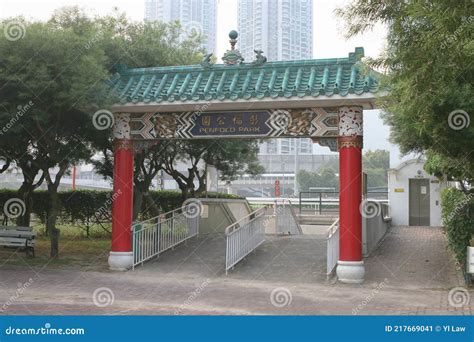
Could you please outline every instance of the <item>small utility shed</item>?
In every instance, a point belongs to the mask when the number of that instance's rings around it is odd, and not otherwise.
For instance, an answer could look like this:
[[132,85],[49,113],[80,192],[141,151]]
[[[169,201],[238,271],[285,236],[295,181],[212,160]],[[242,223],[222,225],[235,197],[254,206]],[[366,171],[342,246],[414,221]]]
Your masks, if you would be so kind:
[[425,161],[421,159],[412,159],[404,162],[392,169],[388,170],[389,196],[390,206],[392,221],[392,225],[429,226],[441,226],[441,199],[440,197],[441,189],[446,186],[445,182],[441,182],[435,177],[428,174],[423,168]]

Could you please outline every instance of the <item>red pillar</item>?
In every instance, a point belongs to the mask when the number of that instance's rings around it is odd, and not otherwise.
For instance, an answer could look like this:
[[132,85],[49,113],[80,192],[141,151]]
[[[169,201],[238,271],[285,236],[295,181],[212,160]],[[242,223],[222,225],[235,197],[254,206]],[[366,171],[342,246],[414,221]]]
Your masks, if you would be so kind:
[[363,108],[358,106],[352,106],[339,108],[339,134],[338,143],[340,170],[339,173],[340,180],[339,215],[340,239],[340,246],[339,259],[337,269],[337,274],[340,281],[347,283],[359,283],[363,282],[365,273],[362,257],[362,216],[359,208],[362,200],[362,157],[363,129],[362,114]]
[[133,261],[132,246],[132,234],[131,229],[132,225],[133,205],[133,175],[134,171],[133,160],[133,144],[131,140],[127,139],[115,139],[114,144],[114,163],[112,209],[112,248],[109,257],[109,263],[110,269],[117,270],[125,270],[132,266]]

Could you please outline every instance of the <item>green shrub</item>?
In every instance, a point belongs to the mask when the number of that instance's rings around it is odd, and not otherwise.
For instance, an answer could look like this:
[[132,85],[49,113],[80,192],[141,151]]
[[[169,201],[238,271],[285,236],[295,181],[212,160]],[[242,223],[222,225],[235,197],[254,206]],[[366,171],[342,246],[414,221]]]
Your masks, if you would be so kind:
[[[74,224],[79,223],[84,226],[88,227],[97,222],[97,218],[102,219],[111,217],[112,195],[112,191],[81,190],[75,191],[65,191],[59,192],[59,196],[61,204],[61,210],[58,220],[63,223],[70,223]],[[164,191],[150,191],[151,196],[161,212],[167,212],[181,207],[181,193],[177,191],[162,190]],[[33,193],[33,202],[32,213],[38,217],[41,222],[45,222],[50,203],[48,191],[44,190],[38,190]],[[0,204],[3,205],[8,199],[17,197],[17,191],[6,189],[0,189]],[[242,198],[238,196],[219,193],[209,193],[202,197],[215,198]],[[151,213],[147,210],[145,204],[143,208],[142,217],[151,217]]]
[[447,188],[442,191],[442,214],[443,222],[447,237],[450,250],[452,250],[455,255],[457,260],[463,269],[465,271],[467,252],[467,248],[469,245],[474,233],[474,194],[467,195],[463,192],[454,188]]

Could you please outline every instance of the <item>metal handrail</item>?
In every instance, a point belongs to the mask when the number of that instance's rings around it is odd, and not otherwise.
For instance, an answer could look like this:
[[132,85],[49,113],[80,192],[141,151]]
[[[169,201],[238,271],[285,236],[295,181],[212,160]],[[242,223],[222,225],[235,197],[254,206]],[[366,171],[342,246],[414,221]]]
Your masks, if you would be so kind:
[[[226,226],[225,233],[227,235],[229,235],[241,228],[240,225],[242,222],[252,216],[254,216],[248,221],[244,223],[246,223],[250,222],[264,213],[264,212],[267,208],[267,206],[264,206],[252,212],[246,216],[233,223],[227,227]],[[238,225],[240,226],[236,228],[238,229],[232,229],[232,231],[230,231],[232,227],[236,226]]]
[[338,224],[339,222],[339,218],[337,218],[328,229],[328,234],[327,239],[331,238],[336,232],[339,228]]
[[[226,273],[249,254],[253,251],[265,241],[265,225],[263,221],[264,219],[264,211],[267,207],[263,207],[253,212],[227,227],[225,231],[226,233],[226,268],[225,266]],[[242,222],[246,219],[245,223]]]
[[[302,234],[303,232],[301,227],[298,221],[298,218],[293,207],[290,199],[286,198],[283,198],[279,199],[275,199],[275,205],[278,205],[278,203],[280,200],[283,204],[284,207],[287,203],[288,204],[289,210],[296,226],[299,233]],[[278,221],[278,214],[276,211],[274,215]]]
[[137,222],[136,221],[133,225],[132,223],[132,229],[133,231],[133,227],[138,224],[142,224],[146,223],[150,221],[155,221],[158,219],[160,219],[169,215],[170,214],[175,212],[181,210],[181,211],[186,208],[186,206],[182,206],[182,207],[166,212],[151,218],[143,221]]
[[337,218],[329,228],[328,231],[328,235],[326,239],[327,258],[326,259],[326,274],[328,279],[334,271],[335,267],[337,266],[337,262],[339,257],[339,239],[340,235],[339,224],[339,218]]
[[[199,215],[191,217],[186,216],[186,208],[189,206],[183,206],[141,222],[135,222],[132,226],[132,243],[133,259],[132,270],[136,265],[141,264],[167,250],[199,234]],[[175,213],[181,210],[180,214]]]

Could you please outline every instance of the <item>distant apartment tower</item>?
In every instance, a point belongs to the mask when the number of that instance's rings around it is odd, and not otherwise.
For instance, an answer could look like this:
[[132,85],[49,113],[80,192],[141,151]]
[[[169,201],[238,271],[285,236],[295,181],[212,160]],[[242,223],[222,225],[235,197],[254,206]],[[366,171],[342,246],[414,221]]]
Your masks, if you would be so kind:
[[265,55],[269,61],[311,59],[312,55],[312,0],[239,0],[238,11],[238,23],[239,39],[238,48],[243,55],[246,61],[252,61],[255,55],[254,50],[256,49],[263,50]]
[[166,22],[179,21],[186,31],[194,29],[198,29],[204,38],[203,46],[207,52],[216,52],[216,33],[217,27],[216,6],[217,8],[216,0],[145,0],[145,20],[151,21],[156,20]]
[[[255,57],[254,49],[262,50],[268,61],[313,59],[312,42],[313,37],[312,30],[312,0],[238,0],[238,29],[239,33],[238,48],[244,57],[246,62],[251,62]],[[287,155],[307,155],[313,153],[311,139],[283,138],[282,139],[268,140],[260,144],[259,159],[267,172],[281,172],[285,169],[296,170],[303,166],[296,157],[283,164],[280,159]]]

